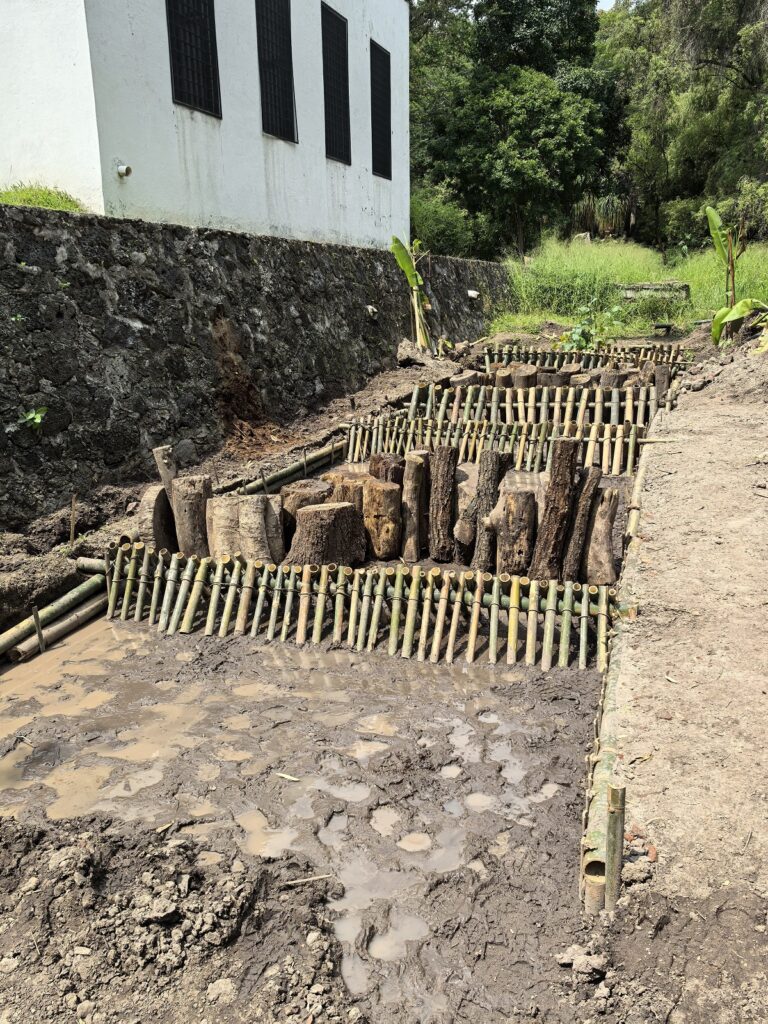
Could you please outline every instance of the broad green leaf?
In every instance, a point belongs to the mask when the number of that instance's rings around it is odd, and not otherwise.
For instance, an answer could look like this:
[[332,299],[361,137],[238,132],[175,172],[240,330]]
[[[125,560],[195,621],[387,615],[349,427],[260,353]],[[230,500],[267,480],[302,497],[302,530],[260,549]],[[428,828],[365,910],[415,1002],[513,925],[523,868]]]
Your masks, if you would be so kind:
[[743,319],[750,313],[756,311],[768,311],[768,305],[761,301],[753,298],[745,298],[740,301],[729,310],[721,323],[731,323]]
[[406,276],[408,283],[411,288],[421,287],[423,282],[415,267],[410,253],[406,246],[395,236],[393,236],[391,250],[395,257],[398,264]]
[[723,307],[718,311],[713,319],[712,326],[712,336],[713,342],[717,345],[719,345],[724,328],[725,317],[730,313],[730,307]]
[[718,256],[726,267],[728,264],[728,234],[723,225],[722,220],[718,212],[713,207],[707,206],[706,213],[710,232],[715,250]]

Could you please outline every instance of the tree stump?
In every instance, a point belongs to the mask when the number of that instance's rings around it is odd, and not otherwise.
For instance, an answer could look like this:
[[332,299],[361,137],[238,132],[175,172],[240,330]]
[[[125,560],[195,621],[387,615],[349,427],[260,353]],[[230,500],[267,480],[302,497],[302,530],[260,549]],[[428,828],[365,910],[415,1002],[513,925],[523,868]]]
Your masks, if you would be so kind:
[[611,389],[614,388],[619,388],[623,386],[627,377],[627,372],[619,369],[605,369],[601,374],[600,379],[600,383],[602,387]]
[[383,560],[395,559],[399,557],[402,531],[401,506],[402,492],[399,484],[386,482],[372,477],[366,482],[363,494],[363,516],[369,551],[372,557]]
[[513,363],[505,367],[501,368],[496,371],[495,380],[496,386],[506,389],[514,387],[514,379],[516,371],[520,368],[521,363]]
[[576,491],[575,477],[580,443],[576,438],[558,438],[552,442],[553,446],[552,466],[530,571],[531,578],[541,580],[557,579],[560,575],[565,546],[570,526],[572,507]]
[[475,462],[462,465],[457,470],[455,479],[456,487],[456,521],[453,531],[455,546],[455,560],[460,564],[469,565],[473,557],[476,533],[477,513],[477,494],[479,475],[479,467]]
[[387,453],[374,453],[371,457],[369,463],[369,475],[383,481],[397,484],[402,486],[404,477],[405,461],[401,456]]
[[656,386],[658,403],[660,403],[666,399],[666,395],[670,385],[671,377],[671,370],[670,365],[658,364],[654,366],[654,382]]
[[430,522],[431,466],[431,451],[424,449],[418,449],[409,453],[422,459],[423,465],[423,473],[421,495],[420,534],[420,545],[422,554],[429,546]]
[[570,381],[570,374],[554,370],[543,370],[538,373],[537,381],[539,385],[548,387],[552,389],[559,387],[567,387]]
[[436,562],[450,562],[453,557],[454,546],[452,529],[454,520],[454,480],[458,462],[458,452],[456,448],[443,445],[437,447],[432,455],[430,462],[429,549],[430,557]]
[[303,506],[320,504],[329,499],[333,489],[332,485],[325,481],[316,479],[304,479],[283,486],[280,491],[283,509],[283,521],[286,544],[290,545],[296,529],[298,512]]
[[149,546],[153,546],[158,551],[164,549],[175,553],[178,548],[174,516],[168,496],[163,483],[149,486],[142,496],[136,516],[139,539]]
[[206,502],[213,496],[210,477],[201,475],[175,478],[172,485],[173,498],[171,503],[174,511],[179,550],[186,555],[195,555],[200,558],[209,556],[206,521]]
[[563,364],[560,368],[558,372],[568,377],[569,383],[573,376],[581,373],[581,363],[575,361],[569,363]]
[[515,371],[514,380],[514,388],[526,388],[536,386],[539,369],[535,366],[526,364],[521,366]]
[[172,503],[173,487],[173,481],[178,475],[178,467],[174,457],[172,445],[165,445],[153,448],[153,454],[160,476],[161,480],[170,503]]
[[599,467],[594,466],[589,468],[582,476],[570,533],[563,562],[563,580],[578,582],[587,542],[587,536],[591,520],[593,507],[597,498],[602,472]]
[[403,559],[408,565],[418,563],[421,555],[421,520],[422,492],[424,481],[424,461],[420,455],[412,452],[406,455],[401,507],[403,541],[402,554]]
[[471,370],[466,370],[450,378],[449,383],[450,387],[455,388],[460,387],[464,388],[473,385],[480,385],[485,383],[485,374],[479,371]]
[[240,508],[241,496],[229,494],[211,497],[208,501],[206,507],[206,518],[208,545],[211,556],[217,559],[224,554],[232,555],[240,549]]
[[499,486],[505,462],[504,456],[496,451],[482,451],[480,457],[477,496],[477,508],[475,548],[471,564],[473,570],[481,572],[492,571],[496,560],[496,534],[487,521],[497,503],[499,495]]
[[279,494],[267,495],[267,502],[265,510],[265,524],[269,549],[272,563],[279,565],[285,560],[285,543],[283,521],[282,499]]
[[242,553],[243,557],[250,561],[259,561],[268,563],[272,561],[266,522],[269,496],[261,494],[241,496],[239,506],[238,550]]
[[507,572],[511,575],[525,575],[532,560],[536,533],[537,509],[535,494],[531,491],[519,491],[502,496],[486,520],[488,527],[495,532],[497,550],[496,569],[497,573]]
[[591,387],[593,380],[592,375],[588,373],[579,373],[573,375],[570,379],[570,383],[574,388]]
[[639,370],[639,376],[641,385],[648,387],[655,384],[655,376],[656,364],[651,360],[645,360],[642,364]]
[[601,501],[593,507],[586,556],[583,567],[583,575],[589,585],[613,585],[617,578],[613,547],[613,532],[615,519],[618,509],[619,493],[617,489],[609,488],[603,492]]
[[353,567],[364,563],[366,551],[366,536],[362,516],[351,503],[327,503],[320,505],[307,505],[298,509],[296,515],[296,531],[288,557],[289,563],[302,565],[313,564],[320,565],[334,563]]

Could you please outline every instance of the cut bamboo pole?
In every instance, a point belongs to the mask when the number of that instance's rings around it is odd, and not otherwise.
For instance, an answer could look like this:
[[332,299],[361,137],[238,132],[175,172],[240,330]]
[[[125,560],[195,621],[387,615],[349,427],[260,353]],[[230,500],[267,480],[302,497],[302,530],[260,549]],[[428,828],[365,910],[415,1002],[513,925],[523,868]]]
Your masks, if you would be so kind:
[[220,637],[224,637],[228,634],[229,625],[234,609],[238,594],[238,587],[242,573],[243,563],[241,553],[237,552],[234,559],[234,564],[230,576],[230,580],[227,592],[218,634]]
[[426,586],[424,590],[423,597],[422,612],[418,647],[417,650],[417,661],[425,661],[427,647],[432,605],[433,591],[436,581],[441,575],[441,571],[437,568],[431,568],[426,575]]
[[145,545],[142,555],[142,559],[138,577],[139,583],[137,590],[136,603],[134,615],[134,620],[140,622],[142,618],[146,595],[150,578],[150,566],[154,551]]
[[200,562],[194,580],[179,631],[184,634],[192,633],[195,617],[203,594],[203,588],[207,584],[212,560],[210,557],[204,557]]
[[446,616],[453,582],[455,575],[454,570],[443,571],[443,582],[437,605],[436,618],[432,646],[429,659],[430,663],[435,664],[439,661],[439,657]]
[[[532,667],[535,663],[538,620],[539,581],[533,578],[529,583],[528,592],[529,590],[527,617],[526,645],[525,654],[525,664]],[[525,579],[520,582],[525,584]]]
[[277,571],[277,566],[271,562],[263,568],[258,588],[256,605],[250,631],[250,635],[254,637],[258,635],[263,615],[269,587],[274,575]]
[[476,572],[474,579],[475,584],[466,654],[466,660],[468,664],[473,664],[475,657],[479,624],[485,586],[492,578],[491,574]]
[[543,671],[548,671],[552,668],[554,638],[558,592],[557,580],[548,580],[547,585],[547,595],[542,646],[541,666]]
[[349,567],[340,566],[337,571],[335,602],[334,613],[333,641],[334,645],[341,645],[343,641],[344,615],[345,600],[350,578],[353,574],[353,570]]
[[360,602],[360,593],[363,569],[355,569],[352,579],[347,640],[346,642],[348,647],[353,648],[356,641],[357,624]]
[[605,910],[614,911],[620,894],[625,822],[625,808],[626,790],[624,786],[609,785],[607,797],[606,853],[605,868]]
[[176,589],[184,559],[182,552],[177,552],[172,555],[169,568],[166,577],[165,586],[158,625],[158,632],[163,633],[167,630],[174,604]]
[[[102,575],[93,576],[50,604],[38,610],[40,621],[43,627],[69,611],[80,606],[83,602],[99,594],[103,589],[104,585]],[[4,654],[12,648],[20,644],[28,637],[35,633],[34,617],[31,615],[0,635],[0,655]]]
[[320,567],[319,587],[315,607],[312,636],[312,643],[317,645],[321,642],[323,625],[325,616],[325,611],[330,588],[329,580],[332,573],[336,571],[337,566],[332,563]]
[[607,670],[608,662],[608,586],[602,585],[598,589],[597,642],[597,667],[599,671],[603,672]]
[[365,573],[365,583],[363,589],[363,593],[355,649],[360,652],[364,650],[373,594],[373,587],[375,571],[369,568]]
[[391,609],[390,626],[388,648],[388,655],[393,656],[396,654],[399,642],[399,628],[400,624],[402,599],[406,567],[402,565],[398,565],[396,570]]
[[113,569],[111,589],[108,602],[107,619],[113,618],[116,612],[118,599],[120,593],[121,575],[124,567],[129,559],[132,548],[131,544],[121,544],[116,554]]
[[290,565],[288,582],[286,588],[286,596],[285,605],[280,637],[281,642],[286,642],[290,628],[292,613],[298,582],[298,576],[302,566]]
[[493,579],[491,599],[491,606],[489,620],[489,662],[496,665],[498,658],[498,635],[499,613],[501,598],[501,592],[502,584],[508,582],[510,578],[508,574],[495,575]]
[[585,670],[587,666],[588,642],[589,616],[589,607],[588,592],[586,590],[581,603],[579,631],[579,657],[578,664],[580,670]]
[[404,632],[401,654],[402,658],[409,659],[411,656],[415,629],[418,613],[420,589],[423,572],[420,566],[413,566],[410,571],[411,580],[408,594]]
[[184,610],[196,571],[197,563],[197,558],[193,555],[189,557],[182,575],[172,614],[166,631],[168,635],[173,635],[178,631]]
[[[72,632],[107,608],[109,598],[103,593],[99,593],[74,607],[63,617],[59,618],[44,630],[42,636],[42,649],[47,649],[60,639]],[[18,662],[27,659],[40,651],[41,645],[36,632],[31,636],[18,641],[7,651],[11,661]],[[102,584],[99,576],[98,583]]]
[[474,574],[472,571],[460,572],[455,598],[448,638],[446,653],[446,664],[452,664],[454,660],[455,649],[459,623],[462,610],[464,603],[464,596],[467,582],[471,582],[474,578]]
[[215,568],[211,593],[204,634],[206,636],[214,635],[215,623],[221,592],[224,582],[225,574],[231,570],[232,560],[228,554],[223,554],[218,560]]
[[517,660],[517,652],[519,637],[521,602],[521,585],[522,579],[519,575],[512,575],[508,616],[507,664],[515,664]]
[[296,635],[296,645],[303,645],[306,641],[311,598],[311,587],[312,577],[318,570],[318,566],[307,564],[302,567]]
[[157,553],[157,560],[154,573],[153,583],[148,620],[149,626],[154,626],[156,622],[162,594],[166,570],[170,557],[170,552],[164,548]]
[[569,661],[570,641],[574,592],[574,585],[572,581],[566,581],[564,591],[563,606],[560,629],[560,638],[558,662],[558,667],[567,669]]
[[240,597],[233,635],[238,636],[246,635],[250,607],[258,573],[263,569],[263,563],[259,561],[247,560],[243,583],[240,592]]
[[375,647],[378,636],[381,613],[383,605],[388,578],[394,576],[394,569],[387,567],[382,567],[378,569],[378,577],[375,592],[371,622],[367,644],[367,650],[372,651]]
[[281,564],[277,569],[274,579],[274,583],[267,630],[267,641],[273,641],[275,637],[282,594],[284,589],[284,578],[285,568]]

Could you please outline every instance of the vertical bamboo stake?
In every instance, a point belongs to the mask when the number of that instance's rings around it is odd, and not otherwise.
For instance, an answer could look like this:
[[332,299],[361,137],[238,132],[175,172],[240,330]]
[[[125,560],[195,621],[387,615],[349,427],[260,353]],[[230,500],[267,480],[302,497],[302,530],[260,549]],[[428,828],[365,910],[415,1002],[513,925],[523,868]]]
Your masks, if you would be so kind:
[[401,607],[406,567],[402,565],[398,565],[396,570],[390,622],[390,628],[388,648],[388,654],[392,656],[396,655],[399,639],[399,629],[401,613]]
[[166,566],[170,558],[170,554],[167,549],[161,549],[157,554],[157,562],[155,567],[148,621],[149,626],[153,626],[156,622],[165,575]]
[[170,565],[166,577],[166,583],[158,625],[158,633],[164,633],[167,629],[173,606],[176,585],[178,581],[184,556],[180,553],[174,553],[171,558]]
[[366,636],[373,595],[373,587],[375,571],[371,568],[366,571],[365,576],[365,583],[363,589],[362,600],[355,649],[359,652],[364,650],[366,641]]
[[389,582],[390,578],[394,576],[394,569],[390,567],[381,567],[378,571],[378,581],[376,587],[371,622],[368,639],[367,648],[368,652],[374,650],[378,637],[381,614],[385,595],[386,588]]
[[433,665],[438,662],[444,627],[450,597],[450,593],[452,586],[452,582],[455,577],[455,571],[443,571],[443,583],[437,606],[435,626],[431,651],[429,660]]
[[426,648],[427,646],[434,586],[441,573],[440,569],[432,568],[426,575],[426,586],[423,593],[423,599],[422,614],[419,641],[417,652],[417,661],[424,661],[426,656]]
[[555,626],[558,598],[558,588],[556,580],[549,580],[547,584],[547,595],[545,613],[542,649],[542,661],[541,666],[543,671],[549,671],[552,666]]
[[216,564],[214,575],[204,633],[205,636],[213,636],[215,628],[215,623],[219,602],[224,581],[225,573],[231,569],[232,561],[228,554],[223,554]]
[[475,573],[475,584],[466,654],[466,660],[468,664],[472,664],[475,658],[478,630],[485,586],[492,578],[491,573],[479,573]]
[[281,564],[277,569],[274,579],[273,591],[267,630],[267,641],[273,641],[276,631],[282,592],[284,585],[284,568]]
[[613,426],[617,426],[620,421],[620,391],[618,387],[613,387],[611,390],[610,403],[610,424]]
[[137,566],[139,554],[143,552],[144,548],[144,544],[140,542],[136,542],[132,547],[129,561],[125,587],[120,617],[122,621],[126,621],[128,618],[129,607],[137,574]]
[[519,635],[521,599],[521,577],[517,575],[512,577],[511,584],[508,618],[507,664],[511,665],[517,663],[517,651]]
[[230,574],[230,580],[228,588],[219,629],[219,637],[225,637],[228,631],[229,625],[238,593],[238,586],[242,573],[243,562],[241,552],[236,552],[234,559],[234,564]]
[[363,570],[359,569],[355,569],[353,573],[349,613],[349,619],[347,639],[347,647],[354,648],[356,640],[357,622],[360,600],[360,594]]
[[196,570],[197,564],[197,559],[194,555],[189,557],[182,576],[174,607],[167,630],[167,635],[173,635],[178,631],[184,610]]
[[311,583],[313,571],[317,571],[317,566],[306,564],[303,567],[301,577],[301,586],[299,598],[299,605],[296,634],[296,645],[302,645],[306,642],[311,596]]
[[349,579],[352,575],[352,568],[340,566],[337,571],[336,588],[334,612],[334,621],[332,641],[334,645],[341,645],[343,641],[344,611],[346,592],[348,587]]
[[186,609],[181,624],[179,631],[184,634],[191,633],[193,628],[194,620],[200,600],[202,596],[204,586],[207,581],[209,573],[211,561],[210,557],[206,557],[201,560],[194,579]]
[[474,579],[474,573],[470,571],[460,573],[457,588],[450,627],[446,652],[446,664],[452,664],[454,660],[454,655],[460,617],[462,612],[464,600],[464,593],[467,583]]
[[416,565],[411,568],[411,579],[407,602],[403,641],[401,653],[401,657],[407,659],[411,657],[415,626],[418,614],[419,596],[423,572],[420,566]]
[[281,642],[286,642],[291,623],[292,610],[297,586],[297,579],[301,566],[293,565],[290,566],[288,581],[286,589],[286,598],[280,636]]
[[252,597],[257,575],[263,568],[263,563],[259,561],[247,561],[244,580],[241,588],[240,597],[233,636],[244,635],[246,631]]
[[597,640],[597,666],[599,671],[603,672],[607,670],[608,664],[608,587],[604,585],[598,588]]
[[502,576],[496,575],[493,578],[490,612],[489,627],[489,662],[496,665],[498,658],[498,635],[499,613],[501,598],[501,592],[502,582],[508,582],[509,578],[508,574],[502,574]]
[[539,595],[539,581],[534,579],[529,582],[528,594],[527,627],[526,639],[525,664],[532,667],[535,663],[538,619]]
[[505,402],[506,420],[507,424],[511,424],[514,420],[513,397],[514,393],[513,388],[507,387],[505,390]]
[[574,585],[572,581],[566,581],[563,600],[563,607],[560,630],[560,641],[559,648],[558,667],[567,668],[569,660],[570,638],[573,609]]
[[587,669],[588,642],[589,610],[589,596],[588,587],[583,587],[581,595],[580,628],[579,629],[579,659],[578,664],[581,671]]
[[278,567],[274,564],[270,563],[264,567],[258,589],[256,605],[250,632],[250,636],[255,637],[258,633],[261,622],[269,584]]
[[606,856],[605,869],[605,910],[614,911],[620,894],[625,822],[625,805],[626,787],[609,784],[607,796]]
[[616,435],[613,453],[612,475],[620,475],[622,471],[622,461],[624,445],[624,427],[621,423],[616,429]]
[[148,547],[145,547],[139,576],[139,586],[137,592],[136,606],[134,617],[135,621],[140,622],[142,618],[150,576],[150,566],[154,551]]
[[651,385],[649,392],[649,423],[653,420],[658,410],[658,404],[657,389],[655,385]]
[[322,632],[329,589],[330,576],[337,568],[335,563],[320,566],[320,574],[318,592],[315,607],[315,611],[311,641],[314,645],[318,645],[322,639]]

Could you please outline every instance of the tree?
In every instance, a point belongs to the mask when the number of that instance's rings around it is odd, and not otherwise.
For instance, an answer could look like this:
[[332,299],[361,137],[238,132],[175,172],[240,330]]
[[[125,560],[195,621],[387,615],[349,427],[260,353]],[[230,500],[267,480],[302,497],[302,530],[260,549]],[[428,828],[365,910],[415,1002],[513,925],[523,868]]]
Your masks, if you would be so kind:
[[496,71],[502,71],[512,64],[553,74],[561,62],[586,65],[591,61],[594,50],[594,40],[598,25],[595,0],[478,0],[473,9],[477,24],[478,55],[483,64]]

